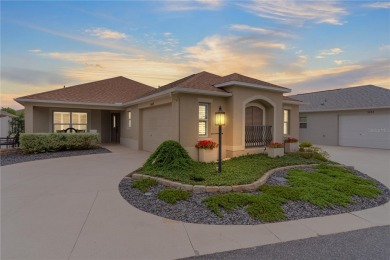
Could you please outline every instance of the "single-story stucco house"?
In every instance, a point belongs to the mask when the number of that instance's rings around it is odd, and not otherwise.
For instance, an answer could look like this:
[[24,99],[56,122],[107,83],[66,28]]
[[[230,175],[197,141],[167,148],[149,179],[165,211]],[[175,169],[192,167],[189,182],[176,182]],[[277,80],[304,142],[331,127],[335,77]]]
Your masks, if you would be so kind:
[[390,90],[372,85],[365,85],[356,87],[337,89],[296,95],[290,96],[305,103],[300,107],[300,140],[314,142],[312,143],[323,145],[360,147],[390,149]]
[[102,143],[120,143],[135,149],[153,151],[162,142],[169,139],[179,141],[192,157],[197,160],[198,152],[195,146],[198,140],[218,140],[218,128],[214,122],[214,114],[220,106],[226,113],[227,122],[223,129],[223,157],[230,157],[262,151],[261,147],[272,141],[282,142],[285,137],[299,137],[299,109],[300,101],[283,96],[289,89],[235,73],[223,77],[206,72],[201,72],[178,80],[158,88],[154,88],[123,77],[117,77],[22,97],[14,99],[25,107],[25,127],[27,133],[54,132],[70,127],[87,131],[98,132],[101,136]]

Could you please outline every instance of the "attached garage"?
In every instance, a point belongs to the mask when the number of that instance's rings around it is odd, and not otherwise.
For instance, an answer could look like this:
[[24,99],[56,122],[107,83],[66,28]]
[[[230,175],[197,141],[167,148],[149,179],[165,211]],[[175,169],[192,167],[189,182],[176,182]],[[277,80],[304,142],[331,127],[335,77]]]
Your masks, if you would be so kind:
[[337,89],[294,95],[290,97],[299,100],[306,104],[300,106],[300,134],[299,139],[302,141],[309,141],[317,145],[343,146],[354,147],[386,149],[390,149],[390,89],[387,89],[371,85]]
[[378,114],[369,114],[342,115],[339,116],[339,145],[343,146],[360,147],[373,148],[390,149],[390,116],[388,113]]
[[167,140],[172,139],[173,127],[171,112],[172,112],[171,105],[165,105],[144,109],[142,113],[142,144],[143,150],[153,152],[163,141]]

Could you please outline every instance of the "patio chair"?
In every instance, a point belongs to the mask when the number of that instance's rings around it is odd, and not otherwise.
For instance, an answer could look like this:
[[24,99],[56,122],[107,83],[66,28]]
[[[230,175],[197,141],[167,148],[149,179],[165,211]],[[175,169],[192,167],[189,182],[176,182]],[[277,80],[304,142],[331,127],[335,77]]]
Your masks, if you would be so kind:
[[0,147],[4,145],[7,149],[10,146],[12,146],[13,149],[15,146],[19,146],[19,134],[17,133],[15,134],[10,134],[9,136],[5,137],[0,137]]

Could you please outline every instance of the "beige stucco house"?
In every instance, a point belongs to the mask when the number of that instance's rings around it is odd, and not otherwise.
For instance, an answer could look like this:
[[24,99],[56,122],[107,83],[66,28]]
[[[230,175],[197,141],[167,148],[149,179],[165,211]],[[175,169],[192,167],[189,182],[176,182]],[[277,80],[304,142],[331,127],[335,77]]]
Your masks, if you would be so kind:
[[220,106],[226,113],[227,122],[223,129],[223,158],[263,151],[266,144],[272,141],[282,142],[285,137],[299,137],[299,109],[300,101],[283,96],[289,89],[235,73],[223,77],[206,72],[194,74],[158,88],[153,88],[144,84],[122,77],[118,77],[21,97],[14,100],[25,106],[25,121],[26,132],[34,133],[43,132],[54,132],[71,127],[82,130],[100,133],[102,143],[120,143],[135,149],[153,151],[162,141],[170,139],[179,141],[194,159],[198,159],[198,152],[195,145],[198,140],[210,139],[218,142],[218,128],[214,122],[214,114]]

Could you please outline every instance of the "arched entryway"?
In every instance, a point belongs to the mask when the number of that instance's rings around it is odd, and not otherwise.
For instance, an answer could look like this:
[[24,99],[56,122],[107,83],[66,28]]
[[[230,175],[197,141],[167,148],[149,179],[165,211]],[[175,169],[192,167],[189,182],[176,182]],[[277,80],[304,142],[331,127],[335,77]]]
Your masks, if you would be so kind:
[[245,147],[247,148],[264,146],[272,142],[272,134],[271,130],[272,126],[266,124],[266,108],[258,102],[252,102],[245,105]]

